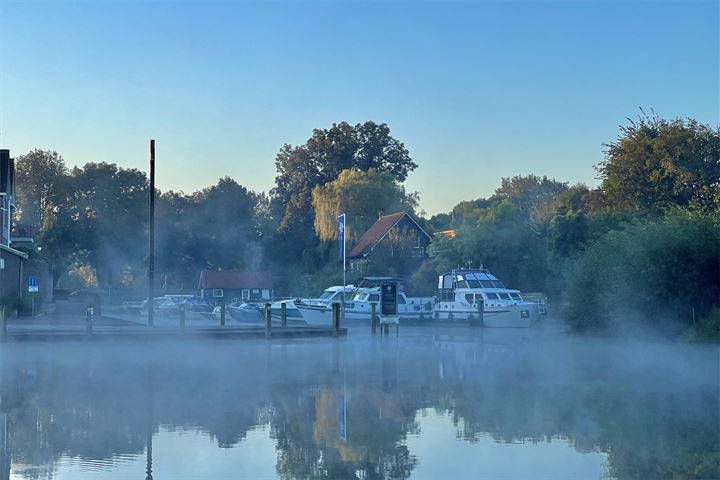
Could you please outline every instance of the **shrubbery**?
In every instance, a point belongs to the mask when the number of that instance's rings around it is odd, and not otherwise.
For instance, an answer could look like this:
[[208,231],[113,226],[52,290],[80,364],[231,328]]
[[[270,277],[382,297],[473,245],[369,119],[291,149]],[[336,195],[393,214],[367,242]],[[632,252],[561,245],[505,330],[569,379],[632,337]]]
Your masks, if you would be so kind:
[[613,332],[628,328],[647,326],[671,334],[678,334],[691,326],[693,321],[693,308],[699,318],[711,312],[719,297],[720,260],[718,250],[720,243],[720,217],[717,213],[709,214],[693,213],[677,210],[660,219],[639,221],[622,230],[611,231],[591,245],[572,262],[567,273],[565,318],[573,329]]

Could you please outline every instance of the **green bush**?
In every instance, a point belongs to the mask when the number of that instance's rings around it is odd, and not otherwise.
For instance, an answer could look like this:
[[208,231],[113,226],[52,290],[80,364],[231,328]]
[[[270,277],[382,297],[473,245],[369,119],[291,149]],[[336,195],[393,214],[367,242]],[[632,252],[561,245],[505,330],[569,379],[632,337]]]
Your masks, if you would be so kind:
[[687,329],[692,323],[692,308],[699,317],[705,315],[717,304],[719,296],[720,260],[718,250],[720,243],[720,217],[718,213],[704,214],[677,210],[660,219],[639,221],[622,230],[609,232],[586,248],[569,266],[565,276],[567,280],[565,318],[572,329],[614,332],[624,328],[651,327],[667,334],[676,335]]

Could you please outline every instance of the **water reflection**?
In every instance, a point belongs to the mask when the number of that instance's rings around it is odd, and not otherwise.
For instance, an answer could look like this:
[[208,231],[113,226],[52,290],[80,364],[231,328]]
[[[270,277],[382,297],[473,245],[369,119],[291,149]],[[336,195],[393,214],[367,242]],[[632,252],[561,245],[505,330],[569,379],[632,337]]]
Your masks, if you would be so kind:
[[561,340],[542,342],[491,341],[460,329],[453,337],[421,330],[404,332],[398,341],[349,340],[270,343],[263,342],[7,345],[1,350],[1,478],[78,478],[80,469],[93,478],[176,478],[184,474],[251,477],[397,479],[415,476],[431,478],[443,471],[453,476],[520,475],[517,465],[534,465],[533,475],[558,478],[610,476],[624,478],[716,478],[719,473],[718,350],[714,348]]

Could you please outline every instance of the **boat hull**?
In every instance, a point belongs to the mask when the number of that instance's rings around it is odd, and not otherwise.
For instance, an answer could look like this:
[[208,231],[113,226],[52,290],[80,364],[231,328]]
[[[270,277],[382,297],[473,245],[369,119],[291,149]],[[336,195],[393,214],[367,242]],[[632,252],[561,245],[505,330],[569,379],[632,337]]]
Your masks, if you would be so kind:
[[[492,328],[526,328],[531,327],[537,322],[539,315],[537,304],[531,303],[519,304],[487,308],[483,313],[482,326]],[[437,321],[448,322],[468,322],[477,321],[480,315],[478,311],[473,309],[451,308],[456,305],[441,303],[436,306],[433,319]]]

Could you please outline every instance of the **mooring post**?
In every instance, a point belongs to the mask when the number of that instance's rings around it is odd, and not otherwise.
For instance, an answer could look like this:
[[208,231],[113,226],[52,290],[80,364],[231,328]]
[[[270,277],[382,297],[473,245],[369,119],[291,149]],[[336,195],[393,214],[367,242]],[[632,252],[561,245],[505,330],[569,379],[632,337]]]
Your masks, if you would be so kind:
[[332,303],[332,334],[334,338],[338,336],[340,321],[340,303]]
[[287,305],[285,302],[281,302],[281,327],[287,327]]
[[4,341],[6,339],[7,333],[7,324],[5,316],[5,306],[3,305],[1,306],[0,307],[0,341]]
[[478,315],[477,326],[483,327],[484,325],[484,300],[481,294],[477,300],[478,311]]
[[180,307],[180,327],[181,329],[185,329],[186,325],[187,303],[182,303]]
[[220,325],[225,327],[226,323],[226,306],[224,301],[220,301]]
[[86,332],[87,336],[92,335],[93,327],[93,323],[94,309],[92,306],[88,306],[86,310]]
[[270,338],[271,334],[271,324],[272,326],[271,320],[272,322],[271,315],[271,304],[269,303],[265,303],[264,307],[265,325],[265,332],[266,338]]
[[377,325],[377,306],[375,303],[371,303],[371,332],[373,336],[376,335]]

